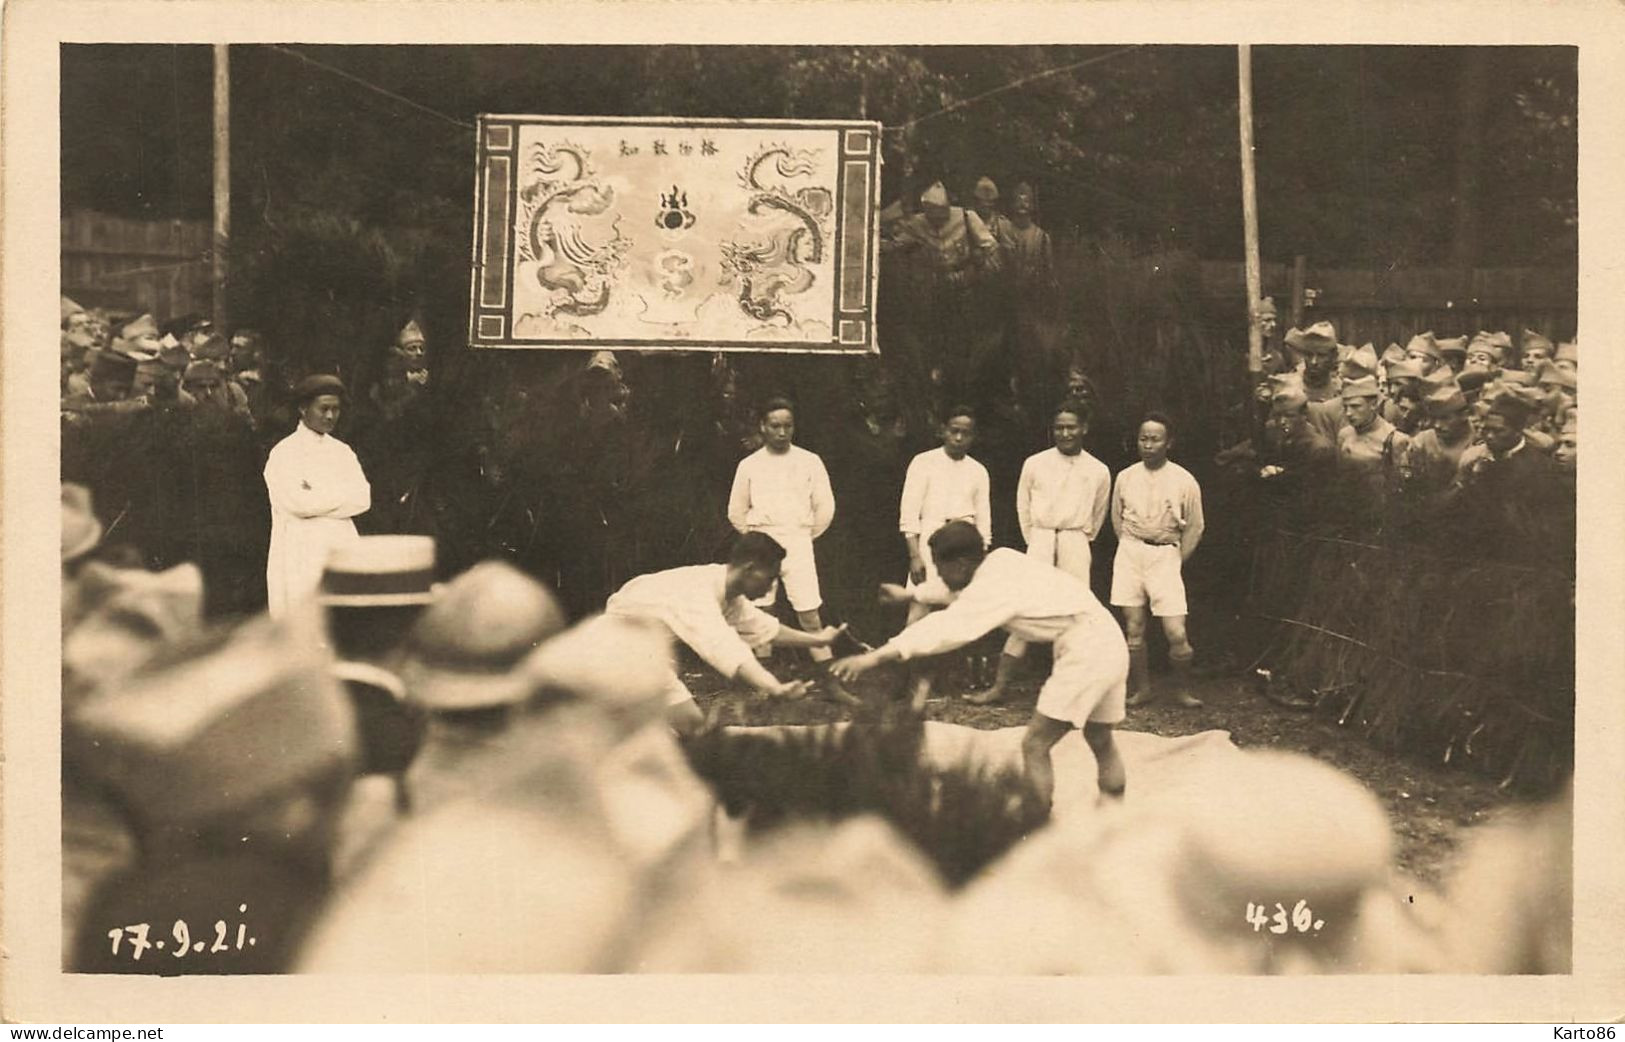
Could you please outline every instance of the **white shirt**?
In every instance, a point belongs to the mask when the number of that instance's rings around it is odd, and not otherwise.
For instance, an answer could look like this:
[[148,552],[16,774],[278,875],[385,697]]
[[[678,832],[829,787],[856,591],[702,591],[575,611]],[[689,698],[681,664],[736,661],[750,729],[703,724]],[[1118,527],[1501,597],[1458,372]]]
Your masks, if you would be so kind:
[[1111,488],[1111,477],[1107,466],[1084,450],[1070,456],[1052,448],[1031,456],[1024,462],[1018,483],[1016,505],[1020,527],[1025,541],[1032,543],[1031,532],[1036,528],[1056,531],[1082,530],[1092,542],[1105,523]]
[[334,437],[317,433],[301,422],[293,432],[279,442],[270,452],[263,474],[270,500],[272,525],[267,571],[269,611],[278,617],[295,601],[316,591],[331,548],[359,537],[351,518],[370,509],[370,485],[352,449]]
[[1147,469],[1143,462],[1135,464],[1118,474],[1112,498],[1112,522],[1117,535],[1149,543],[1178,543],[1183,555],[1193,551],[1205,527],[1199,486],[1189,472],[1171,461],[1167,461],[1155,470]]
[[945,610],[935,612],[905,629],[887,644],[905,659],[939,654],[959,648],[1000,627],[1025,640],[1042,643],[1052,642],[1083,619],[1112,622],[1112,616],[1081,580],[1037,559],[1009,548],[1000,548],[990,551],[968,584]]
[[801,529],[816,538],[825,532],[834,518],[835,501],[827,472],[820,457],[793,444],[784,454],[773,453],[765,446],[741,460],[737,468],[728,506],[728,520],[739,532]]
[[899,530],[926,539],[948,521],[963,520],[972,522],[981,534],[985,546],[991,542],[990,480],[987,470],[980,462],[968,456],[954,461],[942,447],[916,455],[908,466],[901,498]]
[[657,622],[725,677],[733,677],[754,654],[751,649],[771,642],[779,631],[780,623],[742,596],[726,598],[727,565],[719,564],[680,567],[634,578],[608,599],[604,614]]

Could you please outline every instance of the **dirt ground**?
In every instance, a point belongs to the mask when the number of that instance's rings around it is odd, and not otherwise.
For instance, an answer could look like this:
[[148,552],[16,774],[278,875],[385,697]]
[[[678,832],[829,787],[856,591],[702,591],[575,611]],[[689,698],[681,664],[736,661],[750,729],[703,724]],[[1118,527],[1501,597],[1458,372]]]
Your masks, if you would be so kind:
[[[1392,822],[1397,843],[1396,867],[1425,883],[1437,883],[1449,864],[1464,829],[1482,822],[1512,801],[1494,782],[1467,771],[1418,761],[1376,749],[1356,733],[1307,712],[1290,710],[1266,699],[1233,672],[1197,677],[1192,690],[1205,704],[1196,710],[1157,705],[1131,709],[1123,728],[1170,737],[1217,729],[1227,731],[1238,746],[1280,748],[1309,754],[1353,774],[1382,801]],[[759,699],[724,683],[713,671],[687,668],[683,676],[702,708],[720,724],[769,725],[815,724],[854,719],[853,712],[815,695],[789,702]],[[1003,703],[985,707],[968,704],[958,696],[969,688],[964,670],[946,665],[925,718],[989,730],[1026,724],[1047,664],[1036,655]],[[857,692],[871,702],[870,713],[886,698],[901,699],[905,679],[896,667],[884,667],[866,677]],[[795,661],[782,652],[770,667],[781,677],[808,675],[805,659]]]

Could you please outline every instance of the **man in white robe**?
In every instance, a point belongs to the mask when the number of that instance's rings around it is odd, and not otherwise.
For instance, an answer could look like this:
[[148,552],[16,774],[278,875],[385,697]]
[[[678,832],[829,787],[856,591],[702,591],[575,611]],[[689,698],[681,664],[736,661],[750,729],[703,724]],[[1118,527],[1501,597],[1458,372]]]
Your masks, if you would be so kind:
[[267,567],[268,610],[274,619],[285,616],[292,605],[316,593],[331,549],[360,538],[352,518],[370,509],[370,486],[352,449],[331,435],[339,418],[346,389],[334,376],[314,375],[301,382],[294,393],[301,420],[295,430],[272,449],[263,472],[273,516]]
[[[976,416],[968,406],[950,406],[942,431],[942,447],[915,455],[907,470],[900,505],[900,526],[909,554],[909,586],[919,585],[937,577],[928,542],[930,535],[949,521],[959,520],[973,523],[987,544],[991,544],[990,478],[984,465],[967,455],[976,435]],[[915,676],[911,702],[915,712],[922,712],[931,691],[931,673],[923,671]],[[931,611],[928,605],[911,603],[907,622],[912,625]]]

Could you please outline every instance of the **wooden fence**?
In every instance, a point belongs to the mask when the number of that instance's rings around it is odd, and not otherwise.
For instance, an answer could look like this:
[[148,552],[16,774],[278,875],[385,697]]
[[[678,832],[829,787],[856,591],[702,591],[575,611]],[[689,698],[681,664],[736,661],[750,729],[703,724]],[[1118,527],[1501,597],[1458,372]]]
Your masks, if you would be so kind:
[[122,310],[150,312],[161,321],[190,313],[208,314],[212,309],[209,222],[196,220],[146,221],[114,217],[83,209],[64,216],[61,223],[61,292],[86,307],[101,306]]
[[[1390,342],[1404,343],[1413,334],[1430,329],[1442,337],[1470,335],[1479,330],[1507,330],[1515,339],[1523,328],[1532,328],[1558,341],[1572,339],[1576,332],[1577,272],[1572,268],[1424,268],[1384,270],[1307,267],[1303,286],[1314,293],[1313,303],[1303,309],[1303,325],[1323,320],[1332,321],[1342,342],[1357,345],[1371,341],[1379,351]],[[1212,300],[1234,300],[1239,308],[1245,300],[1244,268],[1236,262],[1202,262],[1201,273],[1203,295]],[[1284,330],[1290,323],[1294,275],[1292,264],[1264,264],[1264,291],[1275,298]]]

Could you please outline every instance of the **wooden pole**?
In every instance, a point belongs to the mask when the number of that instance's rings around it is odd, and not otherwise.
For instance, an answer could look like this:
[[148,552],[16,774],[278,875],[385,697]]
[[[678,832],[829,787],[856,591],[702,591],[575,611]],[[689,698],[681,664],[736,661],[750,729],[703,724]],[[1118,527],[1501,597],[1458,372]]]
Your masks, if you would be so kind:
[[1251,60],[1250,45],[1243,44],[1238,47],[1238,104],[1245,246],[1245,267],[1248,299],[1249,335],[1248,369],[1250,377],[1249,392],[1260,382],[1262,375],[1262,332],[1259,305],[1262,296],[1254,157]]
[[1303,323],[1307,269],[1307,256],[1299,253],[1294,259],[1292,278],[1291,325],[1296,328],[1303,328]]
[[230,81],[229,74],[229,45],[217,43],[214,47],[213,90],[213,191],[212,306],[215,328],[223,334],[228,334],[227,288],[228,276],[228,252],[230,232],[230,147],[229,124]]

